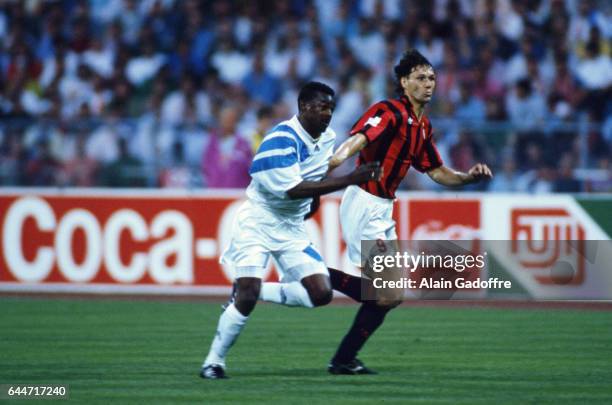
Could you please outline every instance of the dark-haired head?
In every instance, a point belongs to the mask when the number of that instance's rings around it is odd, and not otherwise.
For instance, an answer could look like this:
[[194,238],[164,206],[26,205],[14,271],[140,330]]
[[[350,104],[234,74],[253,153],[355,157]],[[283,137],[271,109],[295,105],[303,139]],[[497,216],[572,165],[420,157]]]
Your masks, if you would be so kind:
[[394,71],[396,79],[396,90],[400,95],[404,94],[404,90],[401,85],[400,78],[407,76],[416,68],[421,66],[425,66],[433,68],[431,64],[428,59],[415,49],[410,49],[404,53],[398,64],[394,67]]
[[322,94],[325,94],[334,97],[335,93],[333,89],[327,85],[323,83],[314,81],[310,81],[303,86],[300,90],[298,97],[298,106],[300,110],[301,110],[304,103],[310,102],[314,100]]

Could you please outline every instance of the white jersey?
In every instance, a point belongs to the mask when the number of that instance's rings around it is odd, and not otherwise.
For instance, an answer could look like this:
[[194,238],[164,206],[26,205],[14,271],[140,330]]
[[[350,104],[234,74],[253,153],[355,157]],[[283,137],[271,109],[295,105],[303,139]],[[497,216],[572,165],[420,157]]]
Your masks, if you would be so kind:
[[297,116],[293,116],[290,120],[282,122],[269,132],[264,138],[254,158],[249,172],[252,178],[246,192],[247,196],[252,202],[286,218],[297,219],[302,218],[309,212],[312,198],[296,199],[289,199],[287,191],[304,181],[320,181],[325,175],[328,169],[328,164],[333,154],[333,149],[335,142],[335,132],[329,127],[317,140],[313,139],[299,122]]

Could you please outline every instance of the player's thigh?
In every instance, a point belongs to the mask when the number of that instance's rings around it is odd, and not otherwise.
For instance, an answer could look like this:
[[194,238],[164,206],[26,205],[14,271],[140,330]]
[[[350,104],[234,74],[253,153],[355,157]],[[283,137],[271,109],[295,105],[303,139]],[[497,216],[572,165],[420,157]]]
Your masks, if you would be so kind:
[[373,196],[357,187],[352,187],[345,192],[341,203],[340,214],[343,236],[347,246],[348,255],[351,262],[358,267],[362,267],[362,253],[367,256],[367,252],[362,252],[362,242],[365,241],[386,240],[385,241],[397,239],[393,217],[393,205],[392,201]]
[[395,221],[391,218],[386,218],[378,216],[374,216],[370,222],[363,229],[360,242],[367,241],[360,245],[367,250],[361,253],[360,261],[363,273],[372,279],[372,268],[366,263],[373,263],[374,256],[394,256],[399,250],[399,245],[397,239],[395,228]]
[[316,275],[329,276],[327,268],[318,250],[311,244],[303,248],[289,249],[272,253],[277,263],[277,270],[279,274],[279,278],[284,282],[296,281],[300,281],[306,277]]
[[361,242],[364,238],[364,230],[374,215],[371,204],[364,200],[362,193],[359,188],[355,186],[350,186],[345,192],[342,199],[340,207],[340,218],[342,229],[342,234],[347,247],[348,257],[352,264],[358,267],[361,266]]
[[[366,266],[362,268],[362,274],[366,277],[374,281],[373,285],[377,286],[370,293],[369,300],[375,301],[377,305],[387,308],[392,308],[400,304],[404,297],[405,293],[405,288],[401,287],[402,285],[401,281],[405,277],[405,269],[400,265],[396,265],[395,260],[392,260],[393,265],[384,267],[381,271],[375,271],[371,266]],[[384,240],[379,238],[372,244],[368,244],[370,250],[367,263],[373,263],[373,256],[390,256],[395,258],[396,254],[399,250],[399,245],[397,240]]]

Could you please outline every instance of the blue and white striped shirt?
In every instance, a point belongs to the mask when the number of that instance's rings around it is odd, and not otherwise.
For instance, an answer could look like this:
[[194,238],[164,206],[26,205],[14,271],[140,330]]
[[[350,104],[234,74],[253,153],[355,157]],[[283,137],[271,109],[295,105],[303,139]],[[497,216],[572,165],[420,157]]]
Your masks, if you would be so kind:
[[328,164],[333,154],[333,149],[335,142],[335,133],[330,127],[315,141],[301,125],[295,115],[292,119],[280,123],[265,136],[254,158],[249,172],[252,178],[246,192],[250,200],[272,211],[293,219],[302,218],[309,211],[312,198],[298,199],[293,200],[288,197],[286,192],[305,180],[312,181],[319,181],[324,177],[328,169]]

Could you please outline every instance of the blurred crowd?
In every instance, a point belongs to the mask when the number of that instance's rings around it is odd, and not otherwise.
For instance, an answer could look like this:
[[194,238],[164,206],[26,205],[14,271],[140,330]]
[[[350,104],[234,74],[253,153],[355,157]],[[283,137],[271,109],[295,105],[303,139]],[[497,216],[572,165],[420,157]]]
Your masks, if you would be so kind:
[[[416,47],[433,63],[437,77],[437,88],[428,113],[434,124],[436,140],[446,165],[466,171],[476,161],[488,162],[495,170],[495,179],[470,190],[541,192],[612,192],[612,65],[611,61],[612,5],[609,1],[573,0],[251,0],[247,1],[203,0],[60,0],[0,1],[0,181],[1,185],[144,187],[246,187],[251,156],[267,130],[296,112],[297,89],[307,80],[320,80],[337,91],[337,107],[331,124],[342,142],[351,126],[370,104],[394,95],[393,67],[405,49]],[[427,177],[409,175],[403,189],[437,189]]]

